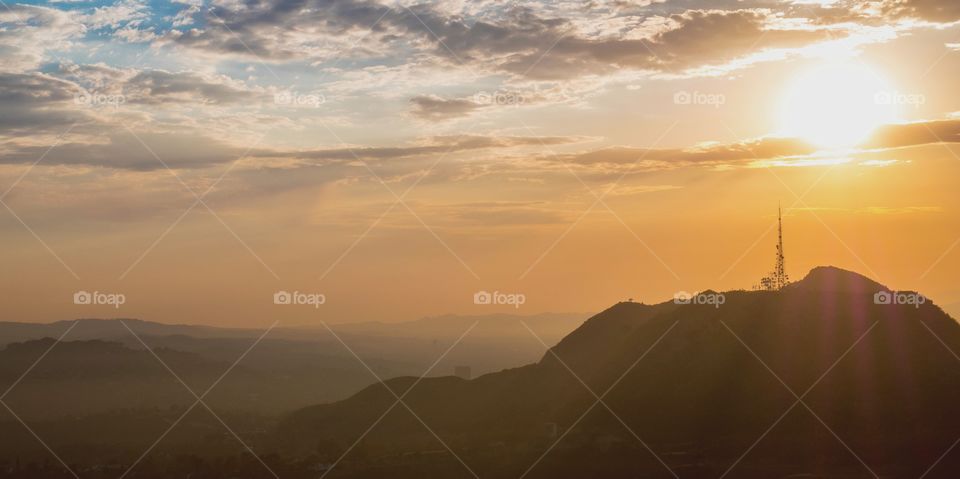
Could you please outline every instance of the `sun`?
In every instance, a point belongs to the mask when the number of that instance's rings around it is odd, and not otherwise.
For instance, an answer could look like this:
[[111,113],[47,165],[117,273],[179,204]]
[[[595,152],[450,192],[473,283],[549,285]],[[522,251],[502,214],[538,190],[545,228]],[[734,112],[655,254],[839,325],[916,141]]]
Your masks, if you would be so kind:
[[830,149],[841,149],[853,147],[862,142],[880,125],[895,122],[897,118],[896,107],[888,100],[893,91],[886,79],[873,69],[855,60],[850,60],[844,63],[836,62],[819,65],[799,75],[789,84],[782,101],[780,115],[780,135],[800,138],[820,147]]

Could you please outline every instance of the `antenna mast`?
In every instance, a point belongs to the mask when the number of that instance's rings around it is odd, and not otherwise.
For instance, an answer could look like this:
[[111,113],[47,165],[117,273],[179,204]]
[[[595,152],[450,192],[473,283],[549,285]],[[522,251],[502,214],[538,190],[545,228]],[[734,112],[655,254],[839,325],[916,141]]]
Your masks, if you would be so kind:
[[760,290],[776,291],[781,289],[789,283],[789,278],[786,272],[785,265],[785,259],[783,241],[782,208],[778,203],[778,240],[776,250],[776,259],[774,269],[770,274],[760,280],[760,284],[754,288]]
[[778,237],[777,256],[775,273],[777,290],[787,285],[789,281],[785,268],[785,262],[783,242],[782,213],[782,208],[778,202]]

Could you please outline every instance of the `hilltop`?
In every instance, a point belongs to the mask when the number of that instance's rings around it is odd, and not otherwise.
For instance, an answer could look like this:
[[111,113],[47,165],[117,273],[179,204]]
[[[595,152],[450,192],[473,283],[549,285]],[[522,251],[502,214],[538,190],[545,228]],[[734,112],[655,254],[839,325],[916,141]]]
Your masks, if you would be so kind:
[[[619,303],[593,317],[562,340],[537,363],[464,381],[458,378],[398,378],[385,382],[418,416],[401,406],[394,407],[364,438],[357,454],[382,458],[391,472],[409,470],[394,457],[446,449],[421,420],[483,477],[517,477],[555,442],[554,429],[564,438],[527,477],[601,476],[606,477],[720,477],[760,436],[764,437],[736,467],[741,477],[772,477],[791,473],[859,477],[872,473],[857,458],[879,474],[919,476],[952,444],[960,427],[960,364],[949,349],[960,352],[960,325],[929,300],[920,306],[876,304],[873,295],[890,289],[857,273],[824,266],[780,291],[726,291],[723,305]],[[335,460],[395,402],[395,396],[378,383],[343,401],[306,408],[287,417],[277,433],[284,454]],[[370,477],[371,471],[350,461],[349,454],[340,472],[345,477]],[[582,415],[609,388],[603,404]],[[948,457],[939,471],[950,471]]]

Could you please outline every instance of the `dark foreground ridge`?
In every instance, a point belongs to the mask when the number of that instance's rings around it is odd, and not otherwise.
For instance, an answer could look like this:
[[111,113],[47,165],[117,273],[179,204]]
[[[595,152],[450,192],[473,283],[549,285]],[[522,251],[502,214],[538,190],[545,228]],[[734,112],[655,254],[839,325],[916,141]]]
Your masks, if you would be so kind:
[[472,477],[491,478],[544,477],[806,477],[953,477],[960,468],[960,453],[943,455],[960,436],[960,363],[951,351],[960,351],[960,326],[929,300],[921,304],[877,304],[874,296],[890,290],[861,274],[823,266],[778,292],[726,291],[722,305],[665,303],[650,305],[621,302],[591,318],[533,364],[467,380],[456,378],[400,378],[374,385],[343,401],[306,408],[289,415],[278,427],[276,446],[280,455],[313,464],[330,477]]

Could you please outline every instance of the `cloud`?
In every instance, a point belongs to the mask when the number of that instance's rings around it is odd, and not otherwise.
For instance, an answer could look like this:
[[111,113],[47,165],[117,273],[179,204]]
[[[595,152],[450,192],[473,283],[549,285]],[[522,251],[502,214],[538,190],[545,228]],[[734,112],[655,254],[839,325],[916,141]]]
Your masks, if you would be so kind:
[[40,73],[21,74],[17,73],[0,73],[0,108],[4,112],[0,117],[0,134],[17,135],[33,135],[55,130],[64,130],[68,125],[89,119],[89,115],[82,111],[70,108],[79,90],[74,83],[48,75]]
[[[421,144],[389,147],[362,147],[304,150],[292,152],[277,152],[272,155],[294,158],[318,160],[388,160],[442,154],[449,154],[490,149],[504,149],[522,147],[540,147],[546,145],[559,145],[584,141],[583,137],[564,137],[560,136],[546,137],[460,135],[456,136],[434,137]],[[261,156],[270,156],[265,153]]]
[[123,95],[126,103],[152,105],[189,103],[194,104],[217,105],[257,100],[273,99],[262,88],[249,88],[243,83],[222,75],[203,74],[190,71],[173,72],[159,69],[129,69],[115,68],[101,63],[84,65],[68,64],[61,64],[59,74],[87,90],[96,92]]
[[670,19],[676,27],[659,33],[652,38],[653,48],[662,67],[673,70],[685,69],[701,65],[722,63],[752,53],[754,49],[798,47],[828,38],[825,32],[778,27],[774,24],[779,17],[766,11],[757,10],[716,11],[691,10],[680,14],[671,15]]
[[44,129],[83,120],[100,123],[106,129],[117,121],[135,116],[146,119],[162,116],[165,112],[157,106],[183,107],[180,111],[197,106],[226,106],[233,105],[259,107],[273,104],[273,95],[261,87],[251,87],[222,75],[213,75],[190,72],[174,72],[152,69],[139,70],[114,68],[103,64],[61,64],[57,70],[50,73],[0,73],[0,108],[11,113],[0,118],[0,134],[30,133],[30,128]]
[[203,51],[243,56],[254,56],[270,61],[284,61],[300,59],[318,59],[342,50],[328,47],[335,44],[346,49],[353,39],[348,38],[354,29],[363,29],[363,35],[376,24],[379,16],[391,9],[375,2],[362,0],[271,0],[252,6],[240,3],[225,2],[212,4],[203,16],[203,28],[194,28],[187,30],[171,30],[163,41]]
[[[791,138],[765,137],[734,143],[711,143],[689,148],[663,149],[650,149],[631,147],[613,147],[572,154],[542,157],[541,161],[557,161],[599,171],[646,171],[663,170],[697,166],[717,168],[744,166],[755,164],[772,164],[780,166],[811,166],[851,161],[844,158],[818,157],[818,148],[799,139]],[[873,152],[941,143],[960,143],[960,119],[949,119],[885,125],[877,129],[869,140],[858,147],[862,152]],[[863,166],[884,166],[890,162],[862,162]],[[777,160],[774,164],[767,160]]]
[[[246,156],[230,176],[230,181],[218,189],[218,200],[227,204],[252,204],[253,198],[277,198],[286,193],[313,191],[326,186],[376,182],[372,174],[356,160],[361,160],[376,170],[376,175],[388,182],[408,182],[429,172],[430,178],[421,185],[474,181],[489,175],[513,181],[521,178],[552,181],[553,175],[570,181],[570,169],[603,192],[612,185],[611,181],[627,175],[696,168],[713,170],[754,167],[758,164],[812,166],[823,164],[815,149],[801,141],[785,138],[762,138],[727,144],[713,143],[687,148],[666,148],[654,149],[622,146],[551,155],[537,154],[543,145],[568,145],[585,140],[579,137],[448,136],[425,138],[411,144],[391,146],[290,150],[264,147],[252,150],[208,136],[182,131],[174,133],[136,132],[146,147],[134,135],[122,131],[105,137],[66,141],[47,152],[48,145],[30,144],[8,141],[0,144],[0,164],[29,164],[46,154],[35,176],[73,174],[81,185],[107,178],[137,178],[137,182],[147,182],[150,174],[166,175],[165,166],[178,170],[182,176],[204,184],[202,176],[216,176],[214,168]],[[501,225],[554,223],[570,220],[549,205],[527,203],[439,204],[419,206],[452,225],[467,224]],[[939,141],[935,136],[919,134],[928,127],[954,142],[959,140],[960,120],[890,126],[885,128],[900,135],[883,144],[894,149]],[[612,196],[628,196],[677,190],[681,185],[624,181],[608,193]],[[155,191],[157,206],[139,202],[135,208],[163,209],[180,204]],[[469,153],[469,161],[451,161],[429,167],[438,155]],[[106,208],[107,216],[136,218],[133,209]],[[925,209],[898,210],[878,208],[868,213],[883,214],[929,212]],[[112,194],[102,191],[95,196],[101,201]],[[176,199],[190,198],[175,188]],[[100,191],[91,184],[83,188]]]
[[[538,49],[509,56],[500,66],[503,70],[540,79],[561,79],[590,74],[605,74],[623,68],[661,72],[679,72],[705,66],[722,64],[766,48],[781,48],[798,47],[828,38],[825,33],[808,30],[774,29],[772,24],[776,17],[766,11],[748,10],[721,11],[717,10],[692,10],[667,17],[667,28],[649,37],[606,38],[596,39],[566,35],[556,41],[552,50]],[[552,31],[545,34],[556,36],[560,32]]]
[[444,99],[434,95],[428,95],[426,96],[418,96],[411,98],[410,102],[413,106],[412,114],[418,118],[429,121],[438,121],[467,116],[479,109],[485,106],[468,99]]
[[9,142],[0,147],[0,164],[17,164],[32,163],[42,156],[44,165],[58,165],[89,166],[138,171],[160,170],[169,167],[173,169],[190,168],[202,168],[234,160],[242,155],[244,150],[205,136],[195,134],[141,133],[134,135],[125,131],[107,136],[99,142],[66,142],[51,148],[47,145],[23,145]]
[[51,8],[18,4],[13,4],[0,9],[0,56],[3,60],[0,64],[0,71],[21,73],[39,67],[43,61],[48,50],[65,48],[71,40],[84,33],[84,26],[75,20],[75,15],[69,12]]
[[[158,106],[231,105],[251,103],[258,105],[274,98],[261,88],[248,88],[244,84],[219,75],[207,75],[191,72],[172,72],[150,69],[140,70],[116,68],[101,64],[83,65],[61,64],[57,71],[49,73],[30,73],[0,72],[0,135],[19,137],[65,129],[67,125],[79,123],[94,125],[105,131],[117,126],[116,122],[136,116],[144,118],[159,114]],[[122,104],[124,109],[110,108]],[[133,107],[138,105],[144,106],[138,110]]]
[[[203,51],[242,56],[255,56],[266,61],[280,62],[301,60],[322,61],[346,48],[351,56],[389,60],[413,50],[454,65],[465,63],[474,69],[490,72],[506,72],[522,78],[543,79],[566,79],[588,75],[606,74],[621,69],[672,72],[721,63],[752,53],[757,49],[798,47],[827,38],[825,33],[808,28],[792,29],[768,10],[692,10],[659,18],[660,31],[632,27],[599,35],[582,32],[577,23],[565,18],[545,18],[528,8],[508,8],[493,19],[468,19],[425,4],[408,7],[390,7],[363,0],[273,0],[255,8],[221,3],[209,11],[203,28],[170,31],[164,41]],[[356,35],[362,45],[352,50],[342,43],[342,37]],[[602,23],[611,19],[595,18]]]
[[200,5],[188,5],[187,7],[179,11],[171,20],[172,27],[181,27],[191,25],[196,21],[194,17],[196,14],[200,12]]
[[912,18],[939,23],[949,23],[960,21],[960,3],[953,0],[885,0],[882,4],[881,9],[890,16]]
[[205,76],[190,72],[170,72],[159,70],[145,70],[137,73],[127,80],[124,86],[124,90],[134,102],[149,104],[180,103],[220,104],[235,103],[268,97],[261,91],[251,90],[224,76]]
[[880,127],[862,147],[866,149],[892,149],[938,143],[960,143],[960,119],[949,119],[947,120],[923,121],[910,123],[887,125]]
[[[766,137],[733,143],[711,143],[689,148],[672,148],[654,149],[620,146],[560,155],[550,155],[538,157],[534,161],[545,167],[553,168],[555,164],[572,165],[588,172],[608,174],[669,170],[692,167],[703,167],[719,169],[754,166],[814,166],[850,162],[851,158],[822,157],[817,147],[798,139],[790,138]],[[861,153],[875,152],[940,143],[960,143],[960,119],[941,120],[886,125],[879,128],[868,141],[858,147]],[[893,161],[868,160],[858,164],[864,166],[889,166]]]
[[614,147],[574,154],[563,155],[554,158],[559,161],[600,170],[604,169],[629,171],[634,169],[651,170],[671,169],[694,166],[722,167],[740,164],[746,164],[765,159],[796,157],[810,155],[818,151],[813,146],[796,139],[770,137],[741,142],[724,144],[715,143],[689,148],[663,149],[653,149],[630,147]]
[[49,145],[31,145],[9,142],[0,147],[0,164],[18,164],[31,163],[45,153],[44,165],[79,165],[138,171],[160,170],[169,167],[173,169],[198,169],[233,161],[242,156],[253,158],[298,160],[308,165],[325,164],[350,164],[358,160],[369,161],[399,160],[462,152],[571,143],[582,140],[577,137],[504,137],[482,136],[439,137],[432,138],[422,144],[390,147],[366,147],[296,150],[268,148],[246,149],[206,135],[182,132],[156,133],[124,131],[104,137],[95,137],[86,142],[65,142],[47,151]]
[[125,27],[114,31],[113,36],[127,43],[143,43],[150,42],[156,39],[157,35],[153,28],[138,28],[135,26],[129,25]]
[[115,28],[133,21],[142,20],[148,18],[147,5],[139,0],[125,0],[113,4],[95,8],[91,13],[84,16],[81,19],[83,23],[93,29],[99,29],[108,27]]

